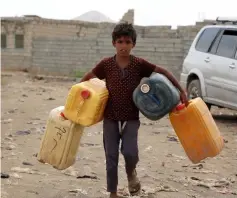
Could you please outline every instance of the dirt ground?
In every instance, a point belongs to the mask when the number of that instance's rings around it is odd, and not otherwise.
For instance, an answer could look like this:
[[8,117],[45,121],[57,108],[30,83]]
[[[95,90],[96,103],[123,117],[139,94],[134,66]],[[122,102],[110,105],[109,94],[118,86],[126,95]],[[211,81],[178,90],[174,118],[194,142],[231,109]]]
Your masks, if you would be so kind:
[[[26,73],[8,73],[4,72],[2,75],[2,82],[1,97],[2,101],[1,118],[1,192],[3,198],[42,198],[107,197],[106,189],[105,170],[105,161],[102,140],[102,128],[100,123],[86,129],[79,149],[76,163],[71,167],[64,171],[60,171],[55,169],[49,165],[42,164],[37,161],[36,155],[39,151],[40,141],[43,135],[47,118],[49,113],[53,108],[64,105],[67,94],[71,86],[76,83],[75,81],[55,80],[46,78],[40,79],[33,79]],[[224,109],[213,108],[211,111],[219,128],[225,140],[225,147],[219,156],[209,159],[207,159],[196,165],[192,164],[185,154],[183,149],[176,137],[168,118],[166,117],[156,122],[150,121],[142,117],[139,137],[140,161],[137,170],[139,176],[142,183],[142,193],[140,197],[161,198],[183,198],[187,197],[200,198],[217,198],[221,197],[232,198],[237,197],[237,112]],[[119,171],[119,190],[124,197],[128,197],[127,192],[127,184],[124,167],[124,160],[120,154]]]

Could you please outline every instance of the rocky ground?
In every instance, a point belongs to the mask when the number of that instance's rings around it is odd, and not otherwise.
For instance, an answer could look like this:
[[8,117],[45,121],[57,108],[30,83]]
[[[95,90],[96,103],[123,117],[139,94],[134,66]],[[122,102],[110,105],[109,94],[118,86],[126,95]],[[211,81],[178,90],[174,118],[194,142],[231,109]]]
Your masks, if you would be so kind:
[[[38,162],[36,157],[45,128],[46,120],[51,109],[64,104],[66,96],[71,86],[77,82],[42,78],[32,78],[26,73],[5,73],[2,73],[2,82],[1,97],[2,101],[1,122],[1,193],[3,198],[53,198],[94,197],[107,197],[105,185],[105,161],[102,143],[102,130],[101,123],[86,129],[81,144],[76,163],[71,167],[63,171],[56,170],[49,165],[45,165]],[[213,108],[211,111],[219,128],[225,140],[225,147],[219,156],[209,159],[207,159],[198,164],[194,165],[187,157],[175,134],[167,117],[157,122],[153,122],[141,117],[141,125],[139,137],[140,161],[137,170],[141,180],[143,188],[142,193],[140,197],[179,198],[191,197],[202,198],[217,198],[222,197],[233,198],[237,198],[237,112],[224,109]],[[127,192],[127,183],[124,168],[124,162],[122,156],[120,156],[119,169],[119,189],[123,197],[128,197]]]

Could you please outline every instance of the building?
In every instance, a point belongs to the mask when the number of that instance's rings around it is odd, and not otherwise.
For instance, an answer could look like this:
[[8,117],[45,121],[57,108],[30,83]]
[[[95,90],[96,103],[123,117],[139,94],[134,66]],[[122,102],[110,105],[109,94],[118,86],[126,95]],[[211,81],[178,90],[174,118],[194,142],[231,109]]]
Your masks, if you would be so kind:
[[[64,76],[72,76],[81,75],[92,67],[102,58],[108,56],[113,55],[115,51],[111,43],[111,32],[115,24],[106,22],[102,23],[96,23],[73,20],[59,20],[47,19],[32,15],[28,15],[21,17],[3,17],[1,20],[1,46],[2,70],[27,70],[33,74],[59,75]],[[193,39],[202,26],[213,22],[211,21],[199,22],[192,26],[183,26],[176,29],[171,29],[171,26],[135,26],[138,34],[138,42],[133,51],[135,55],[143,57],[156,64],[162,65],[174,73],[175,76],[178,77],[181,69],[182,62]],[[130,9],[121,19],[121,21],[127,21],[134,24],[134,10]]]

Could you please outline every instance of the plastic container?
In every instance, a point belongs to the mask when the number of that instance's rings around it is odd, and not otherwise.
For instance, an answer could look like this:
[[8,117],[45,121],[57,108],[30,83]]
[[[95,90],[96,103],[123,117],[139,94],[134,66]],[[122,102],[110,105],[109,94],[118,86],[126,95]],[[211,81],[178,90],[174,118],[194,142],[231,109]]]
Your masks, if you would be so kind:
[[174,85],[163,75],[157,73],[148,78],[147,77],[142,79],[138,87],[134,90],[133,95],[133,100],[135,104],[142,114],[147,118],[151,120],[158,120],[160,119],[169,113],[180,101],[180,96],[179,92],[176,87],[172,86]]
[[177,106],[176,110],[170,113],[169,117],[172,125],[187,155],[191,161],[195,164],[208,157],[214,157],[218,155],[222,150],[224,145],[224,141],[216,124],[209,110],[204,101],[200,98],[196,98],[189,101],[189,103],[187,107],[183,104]]
[[86,81],[73,85],[70,90],[67,98],[66,101],[64,113],[65,117],[70,120],[74,122],[83,126],[90,126],[95,124],[101,121],[103,118],[104,111],[107,103],[109,94],[104,81],[101,80],[97,78],[93,78],[88,81]]
[[49,118],[48,118],[45,132],[41,142],[40,150],[37,157],[39,161],[43,163],[47,163],[51,165],[55,168],[61,170],[65,169],[69,167],[75,163],[76,155],[78,151],[80,140],[83,134],[84,128],[83,126],[76,124],[69,120],[65,119],[63,113],[64,107],[60,106],[50,111]]

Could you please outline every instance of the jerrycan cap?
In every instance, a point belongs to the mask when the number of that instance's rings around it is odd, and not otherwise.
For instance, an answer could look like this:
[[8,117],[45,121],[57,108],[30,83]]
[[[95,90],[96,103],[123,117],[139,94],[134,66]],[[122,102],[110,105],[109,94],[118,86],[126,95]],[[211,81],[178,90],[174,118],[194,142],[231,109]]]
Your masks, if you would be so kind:
[[62,117],[65,119],[67,119],[62,111],[60,114],[61,118]]
[[88,99],[90,95],[90,92],[87,90],[83,90],[81,93],[82,98],[84,99]]
[[150,86],[147,84],[142,84],[140,90],[141,88],[141,92],[144,93],[148,93],[150,90]]
[[182,104],[177,105],[176,108],[177,111],[183,110],[185,108],[185,104],[182,103]]

